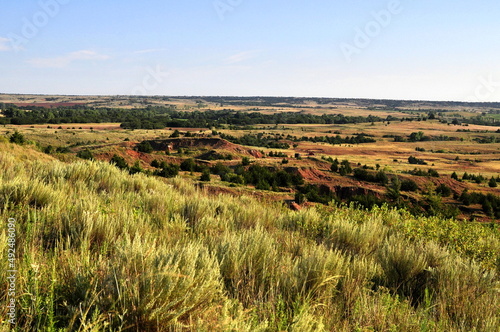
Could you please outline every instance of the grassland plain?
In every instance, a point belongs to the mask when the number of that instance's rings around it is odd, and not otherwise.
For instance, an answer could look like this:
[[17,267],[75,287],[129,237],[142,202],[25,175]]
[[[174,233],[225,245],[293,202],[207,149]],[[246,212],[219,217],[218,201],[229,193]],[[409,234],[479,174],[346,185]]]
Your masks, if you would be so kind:
[[[499,195],[498,187],[491,187],[488,181],[492,178],[500,179],[500,143],[481,144],[477,141],[491,137],[500,138],[499,127],[469,124],[457,125],[446,124],[437,119],[416,121],[389,121],[370,123],[344,124],[309,124],[257,125],[246,128],[225,128],[214,130],[203,128],[124,129],[117,123],[6,125],[0,128],[0,133],[9,136],[17,130],[30,141],[38,145],[39,149],[65,161],[76,160],[77,152],[88,149],[97,160],[110,161],[115,154],[122,157],[129,166],[138,163],[142,170],[155,171],[150,162],[154,161],[180,164],[184,159],[193,158],[204,166],[213,166],[220,162],[234,170],[244,156],[250,156],[253,163],[272,168],[290,167],[304,171],[306,183],[318,186],[327,186],[336,192],[341,187],[362,188],[377,197],[385,197],[387,190],[386,185],[361,181],[352,176],[340,176],[331,171],[330,159],[349,160],[353,167],[367,167],[381,170],[392,178],[398,177],[402,179],[414,181],[418,186],[417,193],[406,193],[407,207],[415,213],[430,213],[426,195],[442,184],[451,189],[452,197],[443,197],[442,201],[447,207],[447,216],[453,215],[461,219],[475,220],[488,222],[494,219],[494,212],[490,213],[484,204],[465,204],[461,198],[463,192],[479,192],[485,195]],[[238,142],[238,146],[226,143],[189,146],[181,152],[178,148],[167,156],[163,149],[148,153],[137,153],[137,143],[146,140],[167,140],[175,131],[179,130],[181,136],[195,136],[203,138],[220,138],[226,135],[239,139],[246,135],[254,138],[260,135],[271,137],[269,142],[287,145],[287,149],[279,149],[280,157],[270,155],[279,151],[275,148],[256,146],[241,146],[250,141]],[[356,136],[357,133],[364,133],[377,142],[373,143],[328,143],[319,139],[338,135],[343,138]],[[242,190],[245,185],[218,181],[220,174],[214,176],[210,186],[213,190],[228,193]],[[294,188],[284,187],[273,190],[275,199],[292,200]],[[425,171],[432,169],[439,173],[440,179],[412,174],[418,168]],[[411,134],[423,132],[428,139],[414,142],[407,139]],[[480,183],[474,180],[461,181],[465,172],[482,176]],[[409,163],[410,155],[423,160],[428,166],[416,166]],[[262,196],[262,192],[247,184],[247,190],[258,196]],[[342,194],[338,199],[348,201],[353,198]],[[199,177],[201,174],[182,174],[187,177]],[[229,156],[231,160],[220,160],[220,156]],[[458,174],[456,180],[450,179],[454,172]],[[396,141],[394,136],[402,137],[403,141]],[[297,153],[305,158],[294,158]],[[258,152],[249,155],[249,149]],[[423,202],[423,206],[419,206],[414,202]],[[61,148],[65,153],[58,153]],[[285,157],[286,167],[282,162]]]
[[[314,207],[292,212],[280,203],[267,202],[246,196],[210,195],[189,179],[162,179],[142,174],[131,175],[107,163],[96,161],[75,161],[64,163],[29,147],[0,142],[0,220],[17,219],[16,255],[18,272],[16,282],[17,319],[15,328],[20,331],[317,331],[497,331],[500,324],[500,235],[498,226],[432,218],[414,217],[404,211],[382,207],[368,211],[345,206]],[[11,327],[7,319],[7,228],[0,229],[0,304],[0,330],[7,331]]]

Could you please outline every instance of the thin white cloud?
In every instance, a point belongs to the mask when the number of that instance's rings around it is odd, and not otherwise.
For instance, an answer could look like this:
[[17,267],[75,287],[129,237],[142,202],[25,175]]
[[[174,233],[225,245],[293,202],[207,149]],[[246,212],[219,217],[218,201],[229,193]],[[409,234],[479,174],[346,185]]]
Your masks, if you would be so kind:
[[12,49],[10,45],[8,44],[12,41],[10,39],[2,37],[0,37],[0,51],[10,51]]
[[96,52],[88,50],[82,50],[74,52],[62,56],[50,58],[37,58],[27,61],[32,65],[36,67],[47,68],[63,68],[68,66],[72,63],[76,61],[87,61],[96,60],[100,61],[109,59],[110,57],[106,55],[100,54]]
[[242,62],[254,58],[258,55],[259,51],[254,50],[252,51],[246,51],[235,54],[230,56],[225,59],[225,63],[228,64],[234,64]]
[[145,49],[143,50],[139,50],[134,52],[134,54],[142,54],[153,53],[163,51],[163,49]]

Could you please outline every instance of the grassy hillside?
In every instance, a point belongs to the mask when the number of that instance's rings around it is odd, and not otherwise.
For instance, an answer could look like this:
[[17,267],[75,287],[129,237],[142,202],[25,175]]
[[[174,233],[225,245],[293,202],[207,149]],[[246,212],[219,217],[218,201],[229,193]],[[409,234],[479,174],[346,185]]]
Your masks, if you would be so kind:
[[187,180],[177,178],[166,180],[140,174],[130,175],[107,163],[82,161],[66,164],[26,148],[0,141],[0,212],[3,225],[0,231],[0,330],[9,330],[6,304],[8,299],[7,219],[16,218],[16,294],[18,330],[145,331],[497,331],[500,324],[500,235],[498,227],[436,218],[414,218],[406,212],[382,208],[366,212],[342,205],[292,211],[277,203],[265,203],[249,197],[211,196]]

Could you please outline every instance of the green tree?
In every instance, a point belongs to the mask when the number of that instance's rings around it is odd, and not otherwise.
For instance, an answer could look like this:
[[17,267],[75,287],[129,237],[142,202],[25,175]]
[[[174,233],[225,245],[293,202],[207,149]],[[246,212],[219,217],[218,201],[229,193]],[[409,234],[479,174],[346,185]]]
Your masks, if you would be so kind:
[[137,145],[137,150],[140,152],[146,153],[150,153],[153,152],[153,149],[150,143],[146,141],[143,141]]
[[347,160],[343,160],[339,169],[339,173],[342,177],[343,176],[347,175],[353,172],[352,168],[349,161]]
[[302,204],[306,202],[307,201],[306,196],[305,194],[304,196],[304,194],[300,192],[296,192],[295,194],[295,198],[294,201],[298,204]]
[[141,167],[139,161],[136,161],[133,166],[129,169],[130,174],[134,174],[143,172],[144,171]]
[[387,192],[387,196],[391,199],[397,202],[398,206],[400,204],[401,196],[401,181],[400,181],[398,176],[395,176],[392,180],[390,184],[386,186]]
[[498,185],[496,179],[494,177],[490,177],[492,178],[490,179],[488,185],[489,183],[489,187],[494,188],[496,188]]
[[389,182],[389,179],[385,172],[383,170],[379,170],[376,175],[375,177],[376,181],[381,183],[385,185],[386,184]]
[[162,163],[162,167],[161,170],[155,172],[154,174],[160,176],[168,178],[174,177],[178,175],[179,169],[179,165],[169,163],[169,164],[166,163]]
[[270,190],[271,188],[270,184],[264,179],[259,179],[258,183],[256,185],[256,189],[261,190]]
[[207,168],[205,168],[202,173],[200,179],[200,181],[209,182],[211,179],[210,170]]
[[339,162],[337,158],[333,161],[333,162],[331,166],[331,171],[334,172],[338,172],[339,170]]
[[55,150],[52,145],[48,145],[48,146],[44,148],[43,152],[47,154],[52,154]]
[[124,158],[115,154],[111,159],[110,162],[111,163],[115,164],[115,166],[121,169],[128,169],[128,165]]
[[9,140],[12,143],[19,144],[23,144],[27,141],[26,140],[23,135],[16,130],[10,137]]
[[414,132],[410,134],[409,139],[410,141],[415,142],[424,140],[424,132],[420,131],[418,132]]
[[83,150],[81,150],[77,153],[77,157],[78,157],[82,159],[88,160],[92,160],[94,159],[92,153],[87,149]]
[[195,171],[196,166],[197,166],[194,160],[195,159],[190,158],[188,159],[186,159],[181,163],[180,168],[183,171],[187,171],[191,172]]
[[448,197],[450,196],[452,192],[450,188],[444,184],[440,184],[436,189],[436,193],[441,195],[443,197]]
[[418,190],[418,186],[416,182],[410,179],[406,179],[408,180],[403,180],[401,183],[401,190],[404,191],[408,191],[413,192],[417,190]]

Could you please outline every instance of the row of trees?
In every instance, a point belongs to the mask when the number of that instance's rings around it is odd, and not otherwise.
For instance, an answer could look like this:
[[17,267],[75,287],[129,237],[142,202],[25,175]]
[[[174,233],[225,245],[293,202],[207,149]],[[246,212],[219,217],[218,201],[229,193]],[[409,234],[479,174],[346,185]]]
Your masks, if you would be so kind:
[[217,162],[210,170],[212,174],[220,176],[222,181],[238,184],[254,185],[256,189],[263,190],[268,190],[279,191],[279,187],[291,188],[303,184],[304,181],[302,176],[297,173],[275,168],[262,166],[263,165],[253,164],[247,167],[242,164],[237,165],[234,169]]
[[429,136],[425,135],[425,133],[421,131],[418,132],[413,132],[409,135],[406,137],[401,136],[397,135],[384,135],[385,138],[392,138],[396,142],[415,142],[436,141],[458,141],[462,139],[458,137],[452,137],[445,135],[433,136]]
[[333,144],[333,145],[338,144],[354,144],[371,143],[375,143],[376,140],[365,134],[359,134],[352,136],[347,136],[343,138],[339,135],[333,136],[320,136],[308,137],[304,136],[299,138],[293,136],[293,140],[298,142],[301,141],[307,141],[317,143],[319,142]]
[[466,190],[460,195],[459,199],[464,205],[481,204],[483,212],[489,216],[500,220],[500,197],[492,194],[491,193],[487,194],[479,193],[476,192],[470,193]]
[[375,116],[345,116],[341,114],[315,115],[298,112],[286,112],[271,114],[266,114],[258,112],[241,112],[227,109],[219,111],[210,110],[189,112],[185,111],[177,111],[175,106],[150,106],[141,109],[93,108],[82,106],[46,108],[32,106],[24,108],[11,105],[2,111],[4,117],[0,117],[0,124],[35,124],[48,123],[52,124],[69,123],[93,123],[116,122],[121,123],[122,128],[135,129],[152,129],[170,127],[190,127],[203,128],[220,127],[226,125],[247,126],[261,124],[335,124],[381,122],[385,119]]
[[276,136],[266,135],[263,133],[258,133],[257,135],[247,134],[241,137],[236,137],[226,134],[221,133],[220,137],[233,143],[242,145],[262,147],[277,149],[289,149],[290,145],[286,143],[279,141],[279,137]]
[[[480,174],[470,174],[466,172],[465,171],[462,177],[462,181],[471,181],[476,183],[479,184],[486,182],[487,178]],[[497,176],[496,178],[492,176],[488,181],[488,185],[493,188],[497,187],[498,186],[498,182],[500,182],[500,176]],[[455,171],[452,175],[453,180],[454,179],[459,181],[458,176]]]

